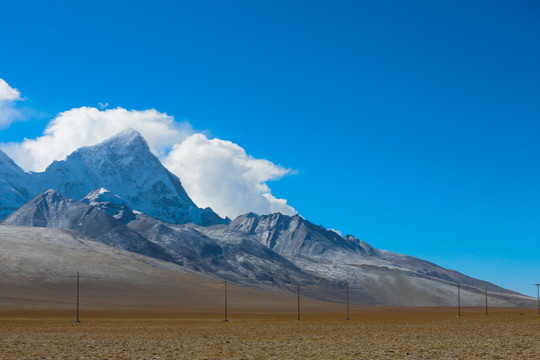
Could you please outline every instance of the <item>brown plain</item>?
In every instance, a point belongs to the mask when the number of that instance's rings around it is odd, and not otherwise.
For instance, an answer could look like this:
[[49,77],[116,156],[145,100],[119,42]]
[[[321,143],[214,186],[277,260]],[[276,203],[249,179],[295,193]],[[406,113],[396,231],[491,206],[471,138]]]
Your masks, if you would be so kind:
[[[462,307],[462,316],[457,318],[457,308],[403,308],[351,306],[351,320],[345,320],[345,306],[301,297],[301,321],[297,321],[295,286],[287,294],[244,288],[230,283],[228,289],[228,315],[230,322],[224,323],[224,283],[214,279],[178,272],[174,265],[146,266],[139,264],[129,271],[131,262],[107,262],[116,266],[100,273],[115,275],[111,279],[91,272],[92,268],[85,269],[80,283],[80,323],[75,323],[75,264],[70,264],[65,272],[52,277],[50,269],[43,267],[41,276],[35,271],[25,276],[23,266],[2,273],[0,277],[0,359],[333,359],[540,359],[540,317],[535,309],[514,309],[491,308],[488,317],[480,307]],[[67,257],[63,262],[74,261],[72,257]]]
[[183,313],[152,311],[137,311],[126,313],[111,311],[88,311],[81,314],[82,323],[74,323],[74,311],[60,311],[10,310],[0,311],[0,359],[7,359],[540,359],[540,318],[535,309],[491,309],[488,317],[482,308],[463,308],[461,317],[456,317],[456,309],[444,308],[403,308],[351,307],[351,320],[345,320],[344,305],[327,304],[328,312],[323,312],[312,302],[311,310],[302,314],[301,322],[296,320],[296,312],[248,312],[233,307],[229,313],[230,322],[224,323],[222,312]]

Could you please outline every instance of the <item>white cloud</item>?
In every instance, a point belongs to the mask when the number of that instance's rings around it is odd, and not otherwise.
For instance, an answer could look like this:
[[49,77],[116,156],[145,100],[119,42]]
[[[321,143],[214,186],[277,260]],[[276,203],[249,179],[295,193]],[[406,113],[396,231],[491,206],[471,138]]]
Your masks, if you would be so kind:
[[0,129],[7,128],[12,122],[16,120],[20,117],[20,113],[14,108],[14,102],[21,100],[20,92],[16,89],[11,87],[6,81],[0,78]]
[[132,128],[140,132],[148,142],[153,152],[159,156],[167,152],[173,145],[178,143],[194,131],[188,123],[176,123],[173,117],[153,109],[141,111],[118,108],[101,111],[92,107],[81,107],[72,109],[61,113],[49,123],[45,130],[44,135],[35,139],[26,139],[21,143],[3,144],[2,148],[25,170],[42,171],[53,161],[62,159],[80,147],[98,143],[128,128]]
[[148,142],[151,149],[162,161],[166,167],[180,178],[187,192],[197,205],[201,207],[209,206],[222,216],[236,217],[237,215],[251,211],[261,214],[280,212],[286,214],[297,213],[285,200],[274,197],[266,182],[270,180],[277,180],[290,173],[290,170],[274,164],[268,160],[256,159],[246,154],[245,150],[238,145],[231,142],[218,139],[208,139],[205,135],[195,132],[189,123],[175,121],[173,117],[153,109],[141,111],[119,108],[102,110],[92,107],[73,108],[59,114],[48,124],[42,136],[35,139],[26,139],[20,143],[0,143],[0,147],[25,170],[42,171],[53,161],[63,159],[72,152],[81,147],[95,144],[129,128],[139,131]]
[[195,134],[190,136],[180,144],[174,146],[171,152],[163,160],[166,167],[179,176],[190,197],[200,206],[211,206],[217,213],[234,218],[238,215],[251,211],[261,214],[280,212],[284,214],[294,214],[297,212],[283,199],[278,199],[272,195],[266,182],[270,180],[277,180],[288,174],[289,170],[262,159],[256,159],[246,154],[245,150],[233,142],[216,139],[208,139],[204,134]]

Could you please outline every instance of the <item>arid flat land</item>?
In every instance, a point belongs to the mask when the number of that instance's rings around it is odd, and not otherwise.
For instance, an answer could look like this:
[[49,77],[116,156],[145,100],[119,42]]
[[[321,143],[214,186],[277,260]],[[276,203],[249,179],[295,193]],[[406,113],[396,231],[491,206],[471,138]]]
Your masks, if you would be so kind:
[[296,320],[296,313],[230,312],[230,322],[222,322],[223,313],[178,313],[153,311],[125,313],[105,312],[90,312],[81,314],[82,323],[74,323],[74,312],[56,311],[0,311],[0,359],[7,359],[540,359],[540,317],[535,309],[491,309],[488,317],[481,308],[463,308],[461,317],[457,317],[455,309],[443,308],[398,308],[354,307],[351,312],[351,320],[346,321],[344,312],[314,312],[302,314],[301,322]]

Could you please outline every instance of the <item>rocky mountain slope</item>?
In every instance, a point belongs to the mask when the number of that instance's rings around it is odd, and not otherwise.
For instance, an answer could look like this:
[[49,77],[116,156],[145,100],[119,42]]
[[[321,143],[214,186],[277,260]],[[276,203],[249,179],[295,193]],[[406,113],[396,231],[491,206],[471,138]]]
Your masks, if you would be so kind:
[[365,255],[378,255],[377,251],[365,242],[350,236],[344,238],[335,232],[313,224],[299,216],[287,216],[278,213],[260,216],[253,213],[249,213],[240,216],[230,223],[229,228],[254,236],[265,246],[282,255],[332,259],[352,254]]
[[351,235],[343,236],[313,224],[299,216],[288,216],[280,214],[263,215],[247,214],[234,219],[228,226],[214,226],[201,229],[207,235],[216,237],[239,236],[254,238],[269,248],[284,256],[301,269],[333,282],[334,291],[318,284],[316,291],[321,298],[331,299],[330,293],[340,291],[348,281],[354,299],[365,304],[392,305],[452,305],[456,304],[457,284],[461,285],[461,297],[464,303],[482,306],[484,292],[487,286],[491,295],[491,302],[500,306],[531,304],[531,299],[491,283],[476,279],[418,258],[376,249]]
[[[449,284],[461,284],[483,289],[487,286],[502,293],[515,293],[492,284],[472,278],[458,272],[440,267],[430,262],[410,256],[377,249],[351,235],[342,236],[332,231],[316,225],[298,216],[289,216],[280,214],[258,215],[252,213],[240,216],[230,223],[229,228],[251,235],[266,246],[280,254],[292,259],[302,268],[309,267],[319,275],[338,279],[344,277],[343,272],[349,273],[347,278],[355,278],[354,273],[359,271],[351,271],[361,266],[365,269],[370,268],[383,268],[391,269],[397,272],[407,273],[414,277],[445,282]],[[322,264],[331,264],[330,269]],[[341,273],[337,278],[335,273]],[[311,266],[309,262],[316,264]],[[335,267],[340,268],[338,272]]]
[[70,199],[54,190],[48,190],[17,210],[5,219],[1,224],[6,225],[36,227],[42,227],[72,230],[109,245],[155,258],[169,261],[174,260],[165,251],[125,225],[120,221],[100,209],[87,204]]
[[298,283],[310,284],[325,283],[324,279],[303,271],[287,259],[264,246],[255,239],[248,237],[239,237],[223,236],[210,237],[200,231],[203,227],[194,224],[186,225],[171,224],[130,209],[120,197],[104,189],[100,189],[91,193],[80,202],[68,198],[54,190],[49,190],[35,198],[6,218],[1,225],[41,227],[72,230],[109,245],[144,255],[178,264],[184,268],[215,277],[231,280],[237,283],[259,288],[292,288]]

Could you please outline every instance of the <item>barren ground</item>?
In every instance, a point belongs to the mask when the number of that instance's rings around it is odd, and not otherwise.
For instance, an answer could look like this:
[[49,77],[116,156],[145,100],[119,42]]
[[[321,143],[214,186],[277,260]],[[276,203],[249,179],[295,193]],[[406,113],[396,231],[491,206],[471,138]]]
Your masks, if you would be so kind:
[[343,312],[322,313],[317,311],[303,314],[301,321],[296,321],[296,313],[229,312],[229,323],[222,322],[223,315],[219,313],[134,312],[130,313],[88,312],[81,314],[82,323],[74,323],[73,312],[16,310],[0,311],[0,359],[7,359],[409,359],[540,359],[540,318],[535,309],[492,309],[487,317],[480,308],[464,308],[461,317],[456,317],[455,309],[439,308],[406,309],[367,307],[353,307],[350,321],[345,321]]

